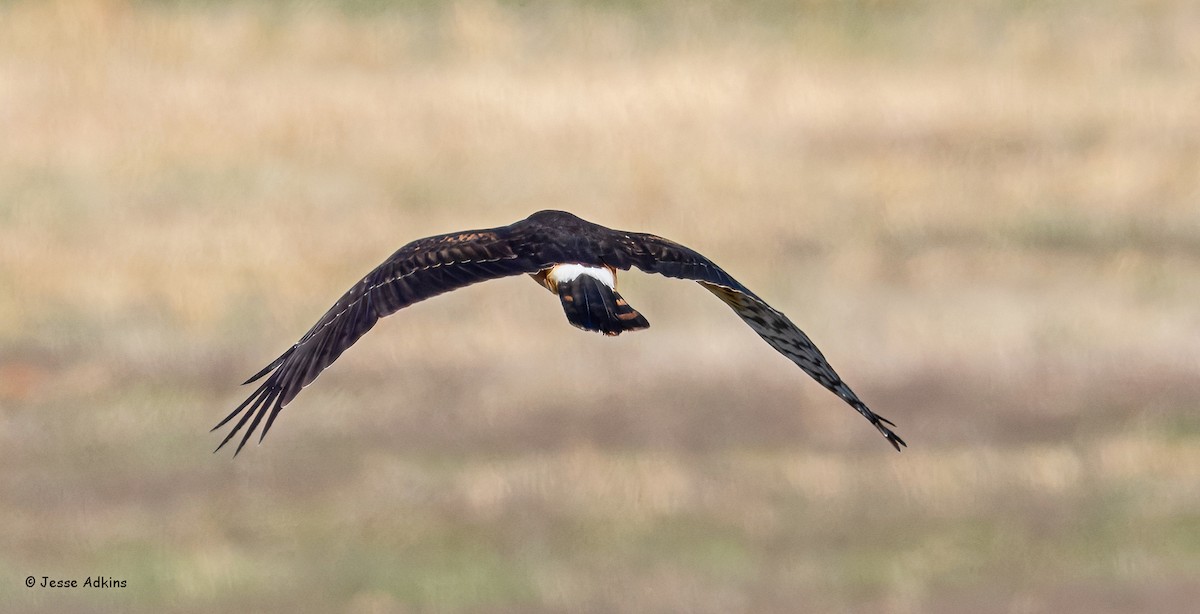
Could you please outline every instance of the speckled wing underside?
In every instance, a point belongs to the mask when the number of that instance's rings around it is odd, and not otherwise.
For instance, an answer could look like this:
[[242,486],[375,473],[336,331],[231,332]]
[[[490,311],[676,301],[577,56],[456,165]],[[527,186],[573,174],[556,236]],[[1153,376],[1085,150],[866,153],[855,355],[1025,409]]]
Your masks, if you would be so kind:
[[217,448],[221,448],[249,422],[249,426],[237,447],[240,452],[264,417],[268,418],[260,435],[260,442],[284,406],[382,318],[416,302],[475,283],[497,278],[535,272],[544,267],[525,238],[505,228],[442,235],[419,240],[404,246],[347,291],[298,342],[249,380],[248,384],[267,377],[249,397],[212,430],[218,429],[238,415],[243,415]]
[[766,342],[826,388],[841,398],[875,426],[879,431],[898,451],[906,443],[887,426],[895,424],[870,410],[839,376],[810,338],[784,315],[762,300],[709,260],[691,249],[654,235],[627,233],[625,243],[637,266],[644,271],[697,281],[729,306]]

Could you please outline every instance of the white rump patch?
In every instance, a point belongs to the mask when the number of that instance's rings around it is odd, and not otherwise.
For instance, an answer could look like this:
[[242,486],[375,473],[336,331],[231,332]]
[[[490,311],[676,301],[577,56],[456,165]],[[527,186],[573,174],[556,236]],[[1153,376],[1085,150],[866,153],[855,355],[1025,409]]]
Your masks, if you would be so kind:
[[612,271],[603,267],[595,267],[578,264],[562,264],[553,266],[548,275],[556,284],[567,283],[577,278],[582,274],[598,280],[610,288],[615,290],[615,277]]

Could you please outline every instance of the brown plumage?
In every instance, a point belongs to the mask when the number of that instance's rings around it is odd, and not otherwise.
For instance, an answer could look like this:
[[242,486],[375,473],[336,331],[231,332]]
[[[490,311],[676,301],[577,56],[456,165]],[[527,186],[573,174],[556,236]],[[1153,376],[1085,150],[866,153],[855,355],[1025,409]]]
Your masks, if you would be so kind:
[[221,448],[250,422],[234,454],[240,451],[264,419],[260,442],[284,406],[372,327],[379,319],[424,299],[482,281],[527,273],[559,296],[570,324],[609,335],[649,327],[648,322],[615,291],[615,273],[635,267],[645,272],[697,281],[725,302],[765,341],[870,421],[897,450],[906,443],[886,426],[892,423],[871,411],[840,378],[809,338],[788,319],[703,256],[686,247],[654,235],[611,230],[562,211],[541,211],[509,226],[435,236],[408,243],[349,289],[298,342],[245,383],[267,378],[243,403],[212,429],[215,430],[242,415],[217,449]]

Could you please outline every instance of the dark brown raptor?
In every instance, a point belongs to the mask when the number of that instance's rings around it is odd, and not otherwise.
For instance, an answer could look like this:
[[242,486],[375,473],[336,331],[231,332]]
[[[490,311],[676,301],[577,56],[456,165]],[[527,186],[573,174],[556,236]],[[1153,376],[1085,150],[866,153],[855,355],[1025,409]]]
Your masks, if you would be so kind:
[[382,318],[414,303],[473,283],[527,273],[559,296],[570,324],[609,335],[647,328],[650,323],[616,292],[616,271],[635,267],[645,272],[697,281],[727,304],[770,345],[868,419],[897,451],[906,443],[887,427],[896,425],[871,411],[838,375],[812,341],[787,318],[702,255],[686,247],[658,236],[609,229],[565,212],[545,210],[505,227],[446,234],[409,242],[349,289],[298,342],[246,382],[250,383],[266,378],[243,403],[214,427],[213,431],[241,415],[217,450],[249,424],[235,451],[236,456],[266,417],[260,436],[261,442],[284,406]]

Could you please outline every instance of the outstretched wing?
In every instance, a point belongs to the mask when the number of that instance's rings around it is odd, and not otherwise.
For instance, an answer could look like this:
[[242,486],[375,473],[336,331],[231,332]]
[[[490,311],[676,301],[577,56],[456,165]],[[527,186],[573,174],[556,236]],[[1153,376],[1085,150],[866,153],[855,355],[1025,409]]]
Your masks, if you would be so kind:
[[632,264],[645,272],[661,274],[670,277],[697,281],[732,308],[746,323],[770,345],[793,362],[814,379],[841,398],[873,424],[898,452],[906,443],[889,428],[893,423],[871,411],[839,376],[810,338],[783,314],[773,308],[708,259],[691,249],[663,238],[652,235],[636,233],[623,233],[620,241]]
[[512,226],[443,235],[417,240],[401,248],[347,291],[298,342],[245,383],[267,378],[245,401],[212,429],[217,430],[241,413],[241,417],[217,448],[221,448],[250,421],[235,454],[244,446],[263,418],[267,417],[259,442],[264,437],[282,408],[382,318],[416,302],[478,282],[525,273],[534,273],[547,265],[538,259],[536,241]]

